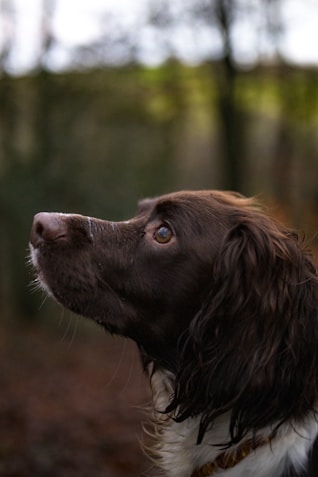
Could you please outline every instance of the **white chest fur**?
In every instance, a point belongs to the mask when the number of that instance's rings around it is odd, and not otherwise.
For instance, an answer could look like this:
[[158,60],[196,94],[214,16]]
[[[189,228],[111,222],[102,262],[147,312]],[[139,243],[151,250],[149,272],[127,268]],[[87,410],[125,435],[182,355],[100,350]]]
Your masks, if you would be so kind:
[[[188,419],[181,423],[177,423],[170,417],[160,412],[164,410],[168,404],[173,391],[173,375],[162,371],[155,371],[151,376],[151,385],[153,393],[153,400],[156,444],[155,449],[156,461],[166,477],[190,477],[193,471],[200,468],[205,464],[213,461],[221,451],[216,445],[228,441],[228,419],[226,415],[216,420],[213,428],[206,433],[203,443],[199,445],[196,444],[200,418],[198,417]],[[269,477],[280,477],[284,471],[291,465],[297,470],[306,466],[308,452],[318,432],[318,425],[313,416],[300,425],[286,424],[280,428],[279,433],[270,444],[260,446],[234,467],[226,470],[221,470],[215,475],[222,477]],[[270,429],[265,429],[259,434],[265,436],[270,435]]]

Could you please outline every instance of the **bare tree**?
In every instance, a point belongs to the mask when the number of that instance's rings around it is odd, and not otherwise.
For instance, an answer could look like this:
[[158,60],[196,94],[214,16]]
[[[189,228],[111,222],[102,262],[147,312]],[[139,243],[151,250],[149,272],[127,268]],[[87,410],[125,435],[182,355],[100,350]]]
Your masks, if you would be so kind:
[[238,69],[234,59],[234,54],[233,45],[231,39],[231,31],[234,20],[234,16],[233,3],[226,0],[216,0],[214,3],[214,15],[222,37],[223,43],[223,58],[220,64],[220,70],[217,76],[218,98],[218,108],[220,120],[222,142],[224,153],[224,177],[225,187],[234,190],[241,190],[242,186],[241,169],[240,164],[244,156],[244,144],[245,136],[244,117],[237,104],[235,93],[238,73]]
[[55,45],[56,41],[53,31],[52,26],[52,22],[56,7],[56,0],[43,0],[42,7],[41,32],[40,30],[40,43],[41,45],[39,62],[40,66],[40,69],[46,69],[49,61],[49,56],[51,52]]
[[173,34],[182,23],[197,33],[203,28],[216,32],[220,40],[220,45],[217,49],[211,44],[210,68],[211,72],[211,80],[217,88],[217,108],[219,119],[220,135],[223,148],[223,185],[228,188],[241,191],[244,187],[243,174],[243,164],[246,153],[245,149],[247,124],[247,115],[237,99],[237,81],[241,71],[236,52],[237,48],[233,34],[235,27],[244,18],[249,18],[251,25],[258,21],[263,36],[270,38],[274,44],[280,35],[280,23],[277,11],[280,0],[264,0],[260,2],[253,0],[200,0],[176,2],[172,3],[165,0],[159,2],[150,0],[149,7],[150,12],[149,20],[162,34],[169,45],[168,52],[173,52],[174,47],[171,41]]
[[2,36],[2,47],[0,51],[0,70],[2,73],[7,71],[8,67],[8,62],[13,46],[14,41],[15,25],[15,14],[12,0],[2,0],[0,4],[0,13]]

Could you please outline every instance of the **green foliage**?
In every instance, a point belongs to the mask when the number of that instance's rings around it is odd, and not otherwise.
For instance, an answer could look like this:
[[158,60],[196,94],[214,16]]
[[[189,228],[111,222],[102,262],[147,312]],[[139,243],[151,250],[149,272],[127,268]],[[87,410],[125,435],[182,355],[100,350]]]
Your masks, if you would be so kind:
[[[219,66],[208,64],[193,68],[171,61],[159,68],[153,69],[130,65],[117,69],[102,69],[53,75],[43,71],[31,76],[16,79],[5,76],[0,79],[0,204],[1,218],[0,241],[0,313],[8,316],[16,312],[25,316],[36,316],[39,298],[31,294],[28,285],[32,277],[25,265],[25,260],[29,231],[34,213],[43,210],[69,211],[118,220],[129,217],[134,211],[139,198],[163,193],[176,188],[224,187],[225,181],[217,106],[218,100],[216,81]],[[305,189],[307,201],[317,202],[317,144],[315,131],[318,115],[317,71],[304,71],[285,67],[280,69],[265,68],[239,73],[235,86],[235,102],[248,133],[247,148],[239,164],[243,178],[242,191],[248,193],[275,193],[273,182],[277,143],[282,123],[291,131],[289,142],[282,154],[288,158],[290,149],[301,153],[296,163],[304,172],[303,181],[286,185],[297,188],[298,197]]]

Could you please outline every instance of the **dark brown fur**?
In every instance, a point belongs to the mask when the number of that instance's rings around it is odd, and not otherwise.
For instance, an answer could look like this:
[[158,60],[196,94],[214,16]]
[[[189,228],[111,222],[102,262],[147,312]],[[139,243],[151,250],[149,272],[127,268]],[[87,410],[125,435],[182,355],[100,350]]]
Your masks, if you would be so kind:
[[[128,222],[114,223],[75,215],[43,214],[36,216],[30,240],[37,256],[35,262],[40,277],[58,301],[76,313],[92,318],[110,331],[130,337],[137,342],[146,361],[154,361],[155,367],[167,369],[175,374],[175,391],[168,408],[179,422],[190,416],[202,415],[198,443],[217,416],[230,412],[230,442],[220,444],[230,445],[240,441],[249,430],[255,432],[265,426],[273,426],[273,435],[281,424],[288,420],[301,421],[316,408],[318,392],[318,288],[316,272],[312,260],[296,236],[260,211],[252,200],[230,193],[202,191],[175,193],[142,202],[136,216]],[[156,231],[162,224],[172,230],[172,239],[163,245],[155,240]]]

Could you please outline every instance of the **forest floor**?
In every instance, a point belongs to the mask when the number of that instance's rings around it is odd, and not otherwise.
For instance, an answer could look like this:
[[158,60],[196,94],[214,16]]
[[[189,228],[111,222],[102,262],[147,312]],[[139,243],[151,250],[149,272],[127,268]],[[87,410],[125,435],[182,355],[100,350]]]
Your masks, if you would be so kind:
[[34,325],[30,327],[0,328],[0,477],[132,477],[151,475],[151,464],[141,451],[142,423],[147,421],[146,407],[150,397],[148,380],[143,373],[135,345],[128,340],[109,336],[102,331],[74,332],[70,337],[70,331]]

